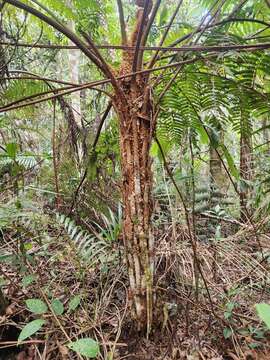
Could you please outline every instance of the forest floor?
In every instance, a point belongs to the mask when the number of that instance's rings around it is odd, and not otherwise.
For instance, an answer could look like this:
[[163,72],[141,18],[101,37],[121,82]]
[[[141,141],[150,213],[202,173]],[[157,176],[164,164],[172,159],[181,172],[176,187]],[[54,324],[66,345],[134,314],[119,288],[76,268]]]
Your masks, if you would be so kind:
[[[39,222],[39,228],[32,219],[28,226],[11,228],[3,234],[0,263],[0,276],[3,293],[8,301],[8,306],[0,318],[0,360],[7,360],[52,360],[83,359],[66,347],[67,343],[81,337],[91,337],[100,343],[100,359],[119,359],[171,360],[176,359],[199,360],[215,360],[230,359],[263,360],[270,359],[270,341],[269,334],[256,315],[254,304],[269,301],[268,256],[270,235],[261,231],[259,239],[250,227],[239,228],[235,234],[212,242],[197,242],[197,258],[200,265],[199,272],[194,262],[194,255],[183,225],[177,229],[178,237],[174,239],[170,228],[158,235],[156,259],[157,264],[155,318],[153,332],[149,340],[137,334],[132,325],[128,296],[128,286],[122,248],[113,243],[104,250],[106,259],[96,256],[90,261],[85,261],[77,251],[64,228],[61,228],[47,215],[45,221]],[[39,333],[17,345],[17,338],[23,326],[36,318],[44,318],[46,322]],[[49,308],[48,313],[37,315],[30,312],[25,303],[26,299],[39,299],[47,304]],[[58,314],[49,306],[55,298],[63,303],[63,309]]]

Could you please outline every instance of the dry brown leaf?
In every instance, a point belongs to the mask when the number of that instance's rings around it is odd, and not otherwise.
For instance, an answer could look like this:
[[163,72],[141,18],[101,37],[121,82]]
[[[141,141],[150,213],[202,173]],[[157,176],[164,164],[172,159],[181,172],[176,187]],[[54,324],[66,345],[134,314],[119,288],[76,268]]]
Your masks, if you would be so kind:
[[68,359],[68,348],[65,346],[59,343],[59,341],[57,341],[57,345],[59,350],[59,352],[61,355],[62,360],[64,360]]
[[11,304],[6,308],[6,312],[5,310],[6,315],[10,316],[14,314],[16,311],[16,304],[14,303],[12,304]]

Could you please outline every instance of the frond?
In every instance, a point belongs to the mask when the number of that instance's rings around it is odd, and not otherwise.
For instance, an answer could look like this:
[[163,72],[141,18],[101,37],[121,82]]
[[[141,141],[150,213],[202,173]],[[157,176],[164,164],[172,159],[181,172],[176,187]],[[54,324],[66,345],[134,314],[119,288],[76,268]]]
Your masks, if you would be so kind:
[[77,253],[85,262],[93,264],[93,263],[102,262],[106,261],[106,257],[108,258],[109,243],[104,240],[101,236],[97,237],[90,234],[79,226],[75,224],[74,220],[62,214],[56,214],[56,219],[59,224],[63,226],[65,230],[71,241],[71,243]]

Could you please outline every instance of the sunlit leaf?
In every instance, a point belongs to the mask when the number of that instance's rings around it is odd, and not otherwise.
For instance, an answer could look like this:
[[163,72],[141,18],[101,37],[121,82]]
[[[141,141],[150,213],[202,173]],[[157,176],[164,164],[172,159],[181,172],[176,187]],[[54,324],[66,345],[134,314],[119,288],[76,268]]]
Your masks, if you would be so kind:
[[269,329],[270,329],[270,305],[265,303],[259,303],[261,304],[256,304],[256,308],[258,315],[262,321],[266,324]]
[[24,326],[19,335],[18,342],[19,340],[19,342],[24,340],[35,334],[36,332],[40,330],[42,326],[46,323],[46,321],[42,319],[38,319],[31,321],[31,322]]
[[85,339],[80,339],[74,342],[68,344],[67,346],[74,351],[80,354],[81,355],[85,356],[88,358],[94,358],[98,355],[99,351],[99,344],[94,340],[90,338],[83,338]]
[[48,308],[46,304],[42,300],[38,299],[28,299],[27,301],[26,299],[26,304],[29,310],[34,313],[37,314],[42,314],[47,312]]

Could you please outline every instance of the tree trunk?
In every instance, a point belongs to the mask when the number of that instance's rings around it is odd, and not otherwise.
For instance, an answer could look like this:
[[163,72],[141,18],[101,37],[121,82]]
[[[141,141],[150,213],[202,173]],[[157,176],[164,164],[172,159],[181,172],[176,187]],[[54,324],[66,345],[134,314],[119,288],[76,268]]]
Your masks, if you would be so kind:
[[[73,92],[69,105],[70,105],[68,111],[73,121],[74,118],[75,123],[73,126],[71,122],[69,124],[74,147],[76,149],[75,153],[76,159],[76,164],[80,173],[82,170],[81,168],[83,163],[84,151],[83,140],[85,139],[80,139],[80,132],[83,136],[82,120],[81,97],[81,91]],[[80,64],[81,54],[80,50],[76,49],[70,49],[67,51],[68,59],[69,75],[69,80],[71,83],[78,84],[80,83]],[[70,29],[75,32],[75,22],[72,20],[67,23]],[[72,10],[73,5],[71,0],[66,1],[68,7]],[[72,41],[69,40],[68,44],[73,45]]]
[[[215,188],[222,192],[225,196],[226,191],[227,180],[223,167],[222,162],[215,148],[210,144],[210,161],[209,165],[210,171],[210,180],[211,188]],[[219,141],[221,144],[224,143],[224,134],[222,130],[220,130],[219,133]]]
[[[137,323],[139,331],[146,331],[147,337],[151,331],[153,312],[153,288],[154,266],[154,239],[152,230],[151,219],[153,209],[152,192],[153,181],[151,167],[150,148],[155,126],[151,88],[148,84],[148,75],[139,74],[128,77],[118,82],[120,91],[116,91],[113,101],[113,105],[118,115],[120,134],[120,146],[122,177],[123,223],[122,231],[130,286],[130,299],[133,305],[133,313]],[[137,47],[143,43],[144,33],[152,6],[152,0],[144,2],[145,9],[141,9],[142,3],[136,2],[139,7],[136,16],[136,21],[127,43],[137,49],[123,52],[123,58],[119,75],[126,75],[142,68],[142,55]]]
[[248,203],[251,193],[251,188],[249,183],[252,179],[252,142],[251,135],[247,134],[243,129],[240,136],[240,175],[242,182],[240,190],[240,220],[246,223],[250,216],[249,212],[250,209]]
[[150,94],[150,90],[146,85],[146,80],[141,77],[137,77],[137,80],[134,79],[123,82],[121,87],[125,89],[126,101],[122,102],[119,98],[115,97],[114,105],[118,114],[120,130],[120,142],[122,177],[122,195],[124,208],[123,217],[123,238],[126,254],[126,258],[130,284],[130,296],[134,305],[134,314],[137,321],[139,330],[150,332],[152,320],[153,302],[154,242],[151,225],[152,205],[152,183],[151,160],[149,153],[152,138],[152,134],[154,127],[152,121],[152,104]]
[[[70,49],[67,51],[68,55],[68,62],[70,78],[69,79],[72,83],[79,84],[80,80],[79,78],[80,60],[81,55],[80,50],[74,49]],[[76,92],[72,94],[71,102],[71,106],[74,116],[75,121],[79,129],[80,128],[82,127],[81,116],[81,102],[80,97],[81,91]],[[68,25],[72,31],[75,31],[75,24],[73,20],[72,20],[68,22]],[[71,0],[67,0],[67,5],[72,11],[72,2]],[[69,40],[69,45],[73,45],[74,44],[70,41]]]
[[[0,45],[0,88],[2,87],[4,88],[6,84],[6,82],[4,79],[5,76],[8,76],[8,61],[7,61],[4,47]],[[2,27],[2,14],[0,10],[0,40],[3,41],[5,40],[4,33]]]
[[218,156],[216,149],[211,146],[210,147],[210,182],[212,186],[222,191],[223,190],[224,182],[224,175],[222,169],[222,164],[220,159]]

